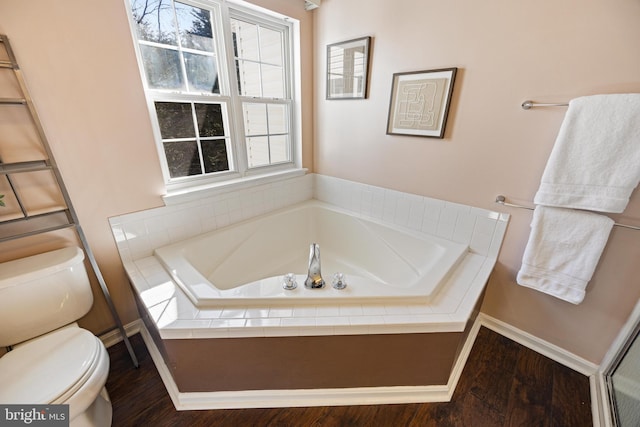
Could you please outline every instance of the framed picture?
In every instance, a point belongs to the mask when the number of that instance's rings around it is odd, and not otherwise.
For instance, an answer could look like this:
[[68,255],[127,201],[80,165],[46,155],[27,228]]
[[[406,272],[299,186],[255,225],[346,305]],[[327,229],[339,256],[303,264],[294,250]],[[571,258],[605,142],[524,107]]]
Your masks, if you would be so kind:
[[457,68],[449,68],[414,72],[396,73],[393,76],[387,130],[387,134],[442,138],[444,135]]
[[369,57],[371,37],[364,37],[343,42],[327,45],[327,65],[326,100],[347,99],[363,99],[367,97],[368,78],[369,66]]

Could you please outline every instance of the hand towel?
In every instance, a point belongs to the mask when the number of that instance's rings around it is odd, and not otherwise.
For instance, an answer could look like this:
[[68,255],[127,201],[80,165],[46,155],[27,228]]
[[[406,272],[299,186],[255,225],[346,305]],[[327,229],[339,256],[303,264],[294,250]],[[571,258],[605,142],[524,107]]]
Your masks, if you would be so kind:
[[640,94],[613,94],[581,97],[570,101],[569,106],[542,177],[539,189],[534,199],[534,204],[606,212],[620,213],[624,210],[634,189],[640,180]]
[[586,287],[592,276],[606,244],[614,222],[611,218],[597,213],[560,208],[537,206],[534,211],[529,239],[523,257],[522,265],[517,277],[518,284],[538,290],[574,304],[579,304],[584,299]]

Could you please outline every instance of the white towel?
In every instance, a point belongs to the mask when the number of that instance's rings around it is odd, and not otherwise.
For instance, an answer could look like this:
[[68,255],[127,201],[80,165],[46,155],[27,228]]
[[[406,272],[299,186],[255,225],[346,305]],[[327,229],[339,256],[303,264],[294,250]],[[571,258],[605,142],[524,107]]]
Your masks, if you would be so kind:
[[537,206],[534,211],[529,240],[524,252],[522,265],[517,277],[518,284],[538,290],[578,305],[584,298],[586,287],[592,276],[606,244],[614,221],[607,216],[589,212],[560,208]]
[[634,189],[640,180],[640,94],[615,94],[611,95],[597,95],[578,98],[571,101],[542,177],[539,189],[534,199],[535,204],[597,211],[618,213],[624,210]]

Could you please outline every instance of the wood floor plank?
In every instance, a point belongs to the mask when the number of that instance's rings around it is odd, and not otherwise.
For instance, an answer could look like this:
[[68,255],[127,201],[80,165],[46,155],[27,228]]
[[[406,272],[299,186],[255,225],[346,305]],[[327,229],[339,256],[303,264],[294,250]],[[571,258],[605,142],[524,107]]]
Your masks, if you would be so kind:
[[522,346],[486,328],[481,328],[473,348],[470,354],[455,393],[460,394],[473,393],[481,400],[498,412],[503,414],[506,410],[512,385],[512,378],[515,371],[517,362]]
[[582,427],[591,425],[588,378],[560,365],[485,328],[481,328],[451,402],[440,403],[322,407],[184,411],[176,411],[139,334],[130,339],[140,363],[140,369],[133,368],[124,344],[120,343],[109,348],[111,367],[107,387],[112,400],[114,427],[182,427],[242,426],[261,427],[388,427],[498,427],[504,425]]
[[525,427],[547,427],[551,425],[551,406],[553,386],[553,361],[539,354],[523,348],[519,355],[516,370],[513,378],[505,425],[511,427],[521,426]]
[[553,378],[552,413],[552,427],[561,427],[569,425],[581,425],[588,427],[593,425],[591,406],[591,400],[589,383],[584,381],[584,376],[560,364],[554,364],[553,369],[554,373]]

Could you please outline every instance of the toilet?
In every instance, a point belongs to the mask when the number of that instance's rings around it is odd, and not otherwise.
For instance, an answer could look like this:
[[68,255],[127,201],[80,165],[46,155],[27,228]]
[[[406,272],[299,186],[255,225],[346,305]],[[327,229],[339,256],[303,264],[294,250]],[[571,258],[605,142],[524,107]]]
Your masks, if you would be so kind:
[[78,326],[76,321],[86,314],[93,304],[93,296],[84,263],[84,252],[75,246],[61,249],[0,264],[0,347],[11,346],[12,350],[0,357],[0,404],[69,404],[70,426],[77,427],[91,426],[96,427],[111,426],[112,408],[105,386],[109,369],[109,356],[102,342],[93,333]]

